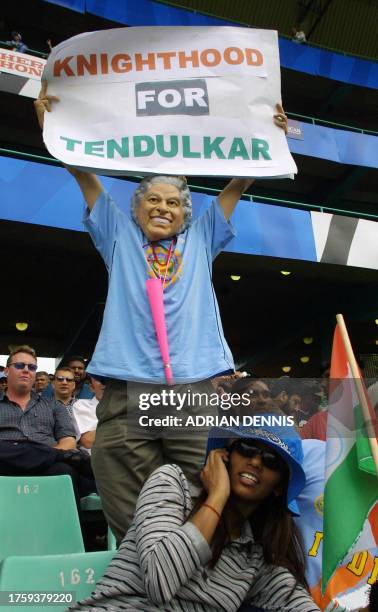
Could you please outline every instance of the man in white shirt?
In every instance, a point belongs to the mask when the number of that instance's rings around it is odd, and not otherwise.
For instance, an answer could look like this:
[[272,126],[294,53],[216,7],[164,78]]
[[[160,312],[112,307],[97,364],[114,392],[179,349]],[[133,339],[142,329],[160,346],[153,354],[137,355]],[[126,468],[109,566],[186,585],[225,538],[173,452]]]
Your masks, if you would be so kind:
[[90,454],[96,433],[97,423],[96,408],[103,395],[105,387],[101,382],[91,376],[90,388],[95,394],[92,399],[78,399],[73,405],[73,413],[80,436],[78,442],[78,446],[86,451]]

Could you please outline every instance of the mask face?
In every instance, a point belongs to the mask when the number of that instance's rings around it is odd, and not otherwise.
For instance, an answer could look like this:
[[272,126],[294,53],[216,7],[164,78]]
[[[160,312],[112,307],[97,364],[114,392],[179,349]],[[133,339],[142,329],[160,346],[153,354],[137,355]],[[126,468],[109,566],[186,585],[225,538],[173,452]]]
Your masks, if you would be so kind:
[[173,185],[162,183],[156,183],[151,186],[149,190],[145,193],[143,199],[136,210],[136,218],[138,223],[146,237],[151,241],[162,240],[176,235],[182,228],[184,221],[184,208],[181,201],[179,190]]

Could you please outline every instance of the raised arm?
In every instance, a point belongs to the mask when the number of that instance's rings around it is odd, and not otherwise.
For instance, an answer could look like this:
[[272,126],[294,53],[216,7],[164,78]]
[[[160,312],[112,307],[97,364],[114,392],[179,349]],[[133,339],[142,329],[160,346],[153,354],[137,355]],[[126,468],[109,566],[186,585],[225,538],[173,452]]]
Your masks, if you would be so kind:
[[226,219],[229,219],[242,195],[251,185],[255,179],[244,179],[234,178],[229,182],[223,190],[218,197],[219,202],[223,210],[224,215]]
[[103,192],[103,187],[99,179],[95,174],[79,170],[74,167],[63,164],[68,171],[76,180],[82,192],[84,198],[89,209],[91,210],[99,196]]
[[[229,219],[242,195],[252,184],[256,179],[244,179],[234,178],[225,187],[218,197],[219,202],[223,210],[226,219]],[[286,135],[288,127],[287,117],[281,104],[276,104],[277,113],[273,116],[275,125],[283,129]]]
[[[82,192],[84,198],[89,209],[92,209],[98,197],[103,190],[102,185],[98,178],[95,174],[81,171],[71,166],[65,165],[65,167],[76,180]],[[47,85],[46,81],[42,81],[41,90],[38,97],[34,102],[35,109],[40,127],[43,129],[45,112],[51,112],[53,104],[59,102],[59,98],[58,97],[47,94]]]

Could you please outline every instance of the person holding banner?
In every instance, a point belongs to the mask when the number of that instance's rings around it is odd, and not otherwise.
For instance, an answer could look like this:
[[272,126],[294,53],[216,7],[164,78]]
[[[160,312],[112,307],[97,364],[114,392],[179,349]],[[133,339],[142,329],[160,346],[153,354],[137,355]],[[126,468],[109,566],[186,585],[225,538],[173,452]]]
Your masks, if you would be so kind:
[[[190,194],[185,178],[172,176],[156,176],[143,179],[133,195],[130,216],[120,211],[103,188],[96,175],[71,167],[66,167],[78,183],[87,205],[84,222],[109,271],[109,287],[102,328],[88,371],[106,383],[104,396],[97,409],[99,421],[92,456],[93,467],[106,518],[118,541],[122,539],[133,517],[136,501],[144,481],[153,470],[168,461],[178,464],[188,477],[193,476],[202,462],[206,445],[208,426],[198,427],[193,432],[185,431],[185,416],[202,417],[214,416],[218,408],[204,400],[214,392],[209,379],[234,370],[233,358],[224,336],[211,276],[212,261],[234,236],[235,232],[229,220],[241,196],[252,183],[254,179],[232,179],[204,214],[192,222],[192,207]],[[174,415],[183,419],[179,436],[158,426],[151,438],[148,427],[139,427],[137,434],[130,431],[130,419],[133,415],[138,420],[150,406],[157,416]],[[58,98],[48,95],[45,82],[35,106],[41,128],[45,111],[51,111]],[[281,106],[277,105],[274,123],[287,132],[287,119]],[[160,305],[151,297],[151,280],[156,294],[160,292]],[[152,318],[160,308],[160,318]],[[165,381],[176,383],[168,388]],[[164,356],[162,350],[166,330]]]

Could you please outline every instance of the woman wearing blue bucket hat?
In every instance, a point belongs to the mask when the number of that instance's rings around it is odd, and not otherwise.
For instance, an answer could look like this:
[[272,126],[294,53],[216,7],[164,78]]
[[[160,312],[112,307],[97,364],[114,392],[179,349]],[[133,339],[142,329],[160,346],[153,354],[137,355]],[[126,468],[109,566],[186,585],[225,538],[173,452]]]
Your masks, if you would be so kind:
[[244,604],[243,610],[261,610],[295,612],[314,612],[319,610],[308,592],[304,574],[304,560],[292,514],[297,512],[295,499],[305,485],[305,475],[301,464],[303,455],[300,438],[292,426],[263,426],[240,428],[213,428],[210,432],[207,447],[206,463],[199,476],[200,490],[188,481],[181,468],[175,465],[165,465],[157,469],[147,480],[140,494],[134,519],[119,549],[91,597],[73,607],[82,610],[128,610],[148,612],[196,612],[237,611]]

